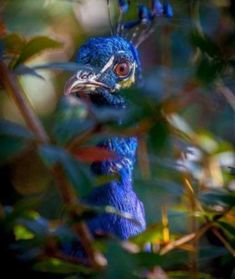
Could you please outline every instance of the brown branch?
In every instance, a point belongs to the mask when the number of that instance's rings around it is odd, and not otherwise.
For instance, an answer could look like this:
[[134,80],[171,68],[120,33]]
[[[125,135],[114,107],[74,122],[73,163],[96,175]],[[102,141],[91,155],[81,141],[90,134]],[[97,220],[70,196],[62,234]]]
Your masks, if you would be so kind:
[[25,121],[29,129],[36,135],[38,140],[42,143],[48,143],[49,139],[41,123],[38,119],[30,105],[29,102],[23,92],[16,78],[10,71],[3,61],[0,61],[0,80],[3,86],[6,90],[11,92],[11,94]]
[[235,257],[235,250],[225,238],[217,229],[218,228],[213,227],[215,228],[212,228],[212,231],[218,239],[222,242],[226,249],[230,252],[233,257]]
[[[0,61],[0,81],[3,87],[6,91],[10,92],[13,98],[23,117],[28,128],[34,133],[37,138],[39,143],[47,144],[51,142],[43,126],[37,116],[34,112],[21,87],[20,86],[16,77],[8,68],[3,61]],[[67,183],[63,169],[60,165],[56,165],[56,166],[52,168],[51,172],[56,182],[57,186],[65,204],[69,209],[70,216],[72,219],[80,213],[79,201],[76,196],[71,186]],[[100,268],[106,265],[106,260],[100,252],[94,249],[93,244],[93,239],[85,223],[80,222],[74,225],[73,228],[78,235],[83,246],[87,254],[90,263],[95,269]]]
[[138,143],[137,155],[139,160],[138,159],[141,175],[144,176],[142,177],[146,179],[150,178],[151,174],[150,169],[150,164],[148,154],[147,145],[143,137],[139,137],[138,140],[139,145]]
[[218,92],[222,94],[227,101],[230,106],[235,110],[235,99],[234,92],[231,91],[227,86],[223,85],[223,83],[221,82],[217,84],[217,88],[216,86]]
[[195,241],[201,238],[214,224],[213,222],[209,222],[205,224],[200,228],[194,232],[193,232],[182,237],[167,244],[160,250],[160,254],[163,255],[164,255],[171,251],[172,250],[181,246],[188,242]]

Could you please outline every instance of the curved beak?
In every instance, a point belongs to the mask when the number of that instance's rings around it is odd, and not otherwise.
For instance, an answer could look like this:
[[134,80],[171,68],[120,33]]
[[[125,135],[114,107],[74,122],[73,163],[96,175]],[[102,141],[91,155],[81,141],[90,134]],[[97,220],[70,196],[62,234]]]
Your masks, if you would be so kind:
[[68,94],[83,92],[88,93],[93,91],[97,88],[103,88],[111,90],[110,89],[110,87],[104,83],[99,81],[99,79],[100,75],[95,74],[92,70],[80,70],[66,82],[64,92],[65,95],[70,95]]

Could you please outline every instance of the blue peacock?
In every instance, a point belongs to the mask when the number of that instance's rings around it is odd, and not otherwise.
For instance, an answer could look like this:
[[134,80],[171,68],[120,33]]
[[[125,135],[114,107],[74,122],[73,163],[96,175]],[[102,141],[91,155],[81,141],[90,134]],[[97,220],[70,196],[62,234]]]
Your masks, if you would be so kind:
[[[128,10],[131,1],[119,1],[120,15],[116,30],[111,36],[92,38],[80,47],[76,58],[76,62],[84,66],[84,70],[80,70],[67,81],[65,88],[65,95],[73,94],[79,98],[83,95],[88,96],[93,105],[100,108],[107,107],[119,110],[125,110],[128,106],[124,97],[120,94],[123,88],[127,88],[135,84],[141,74],[141,66],[137,47],[151,34],[155,27],[158,17],[172,17],[172,11],[171,6],[167,3],[162,4],[158,1],[151,1],[151,8],[144,5],[138,5],[138,19],[131,21],[123,22],[123,16]],[[140,233],[145,230],[146,226],[144,207],[142,203],[137,196],[133,188],[133,183],[132,174],[135,161],[138,142],[136,137],[111,137],[100,142],[98,146],[106,149],[116,154],[116,159],[108,160],[101,162],[94,162],[91,166],[92,172],[96,175],[112,175],[119,174],[120,181],[114,181],[97,188],[86,198],[85,202],[93,206],[105,206],[109,205],[121,212],[125,212],[131,216],[133,220],[114,214],[101,214],[86,222],[93,235],[99,234],[100,232],[113,235],[123,240],[127,239]]]

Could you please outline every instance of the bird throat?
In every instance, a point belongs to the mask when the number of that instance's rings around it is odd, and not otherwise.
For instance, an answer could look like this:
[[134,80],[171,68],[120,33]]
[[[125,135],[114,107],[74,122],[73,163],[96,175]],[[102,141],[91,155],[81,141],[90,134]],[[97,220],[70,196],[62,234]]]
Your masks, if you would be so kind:
[[114,109],[125,109],[126,107],[126,100],[119,94],[115,93],[111,93],[106,90],[98,91],[98,92],[96,91],[89,94],[91,102],[96,106],[101,109],[104,107]]

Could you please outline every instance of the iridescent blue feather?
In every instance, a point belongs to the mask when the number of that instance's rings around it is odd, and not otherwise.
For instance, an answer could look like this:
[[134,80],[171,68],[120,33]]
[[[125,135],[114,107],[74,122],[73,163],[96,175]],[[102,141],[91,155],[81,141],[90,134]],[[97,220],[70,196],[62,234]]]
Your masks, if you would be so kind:
[[[91,38],[85,44],[80,47],[76,57],[76,62],[91,69],[78,73],[69,80],[66,86],[65,94],[75,93],[79,98],[81,93],[88,94],[92,103],[100,109],[104,107],[109,107],[113,109],[122,110],[128,107],[125,99],[119,92],[124,88],[129,87],[139,79],[141,75],[141,65],[138,52],[136,46],[140,44],[151,31],[157,17],[161,16],[165,16],[169,17],[173,14],[171,6],[166,2],[162,5],[159,1],[153,0],[151,9],[145,5],[138,5],[138,19],[130,21],[126,23],[118,22],[118,29],[131,29],[136,28],[135,32],[140,29],[140,36],[135,44],[130,40],[118,35],[107,37]],[[94,189],[84,202],[92,206],[110,206],[118,211],[128,215],[130,218],[117,214],[107,213],[99,214],[86,222],[93,234],[96,235],[100,233],[111,234],[121,239],[127,239],[142,232],[146,226],[144,208],[142,203],[139,199],[134,191],[133,186],[132,174],[136,158],[136,151],[138,142],[136,137],[122,137],[110,137],[99,143],[98,146],[106,149],[116,154],[115,158],[100,162],[94,162],[91,166],[92,172],[96,175],[116,175],[120,177],[119,181],[114,181]],[[129,10],[130,1],[118,1],[121,13],[125,13]],[[81,255],[80,251],[76,251],[75,255]]]

